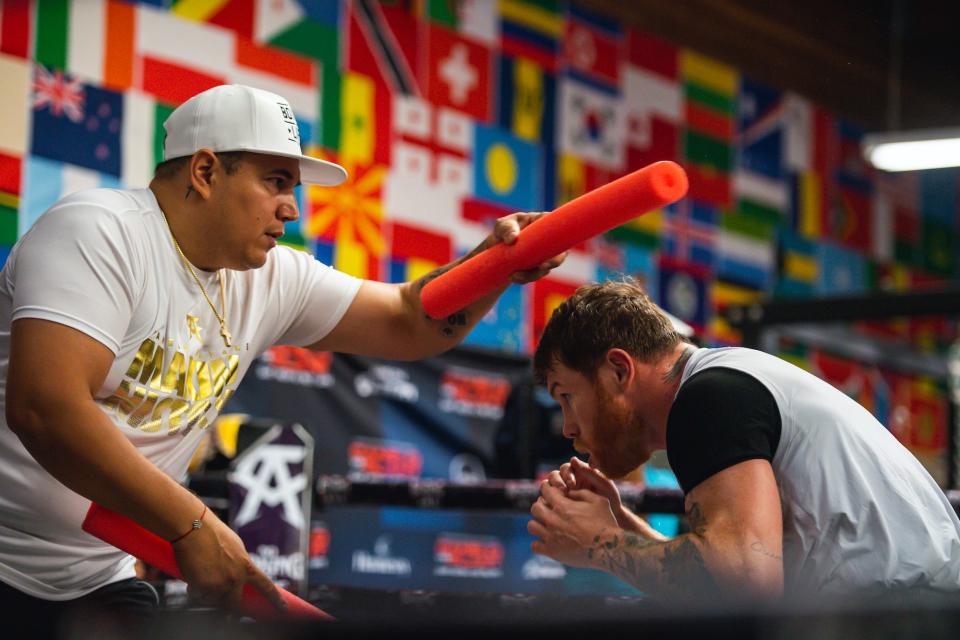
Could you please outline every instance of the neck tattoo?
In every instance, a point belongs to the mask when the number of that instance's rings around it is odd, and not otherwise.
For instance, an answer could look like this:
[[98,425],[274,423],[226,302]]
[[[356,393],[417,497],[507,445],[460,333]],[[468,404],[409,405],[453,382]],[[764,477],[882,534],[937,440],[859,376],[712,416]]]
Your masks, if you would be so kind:
[[693,354],[696,349],[691,345],[687,345],[678,359],[664,377],[665,382],[671,382],[680,377],[687,362]]

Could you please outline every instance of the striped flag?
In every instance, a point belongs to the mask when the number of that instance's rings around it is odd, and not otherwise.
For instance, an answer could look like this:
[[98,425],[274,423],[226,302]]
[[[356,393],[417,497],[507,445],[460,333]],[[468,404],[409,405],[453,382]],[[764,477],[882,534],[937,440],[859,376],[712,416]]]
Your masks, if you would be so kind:
[[548,71],[555,72],[558,67],[561,42],[565,29],[565,23],[558,0],[499,0],[501,48],[502,53],[509,56],[529,59]]
[[661,246],[665,221],[665,214],[663,209],[658,209],[647,213],[607,232],[604,236],[613,241],[627,243],[651,250],[656,249]]
[[772,228],[753,225],[734,214],[726,214],[721,217],[720,229],[718,234],[715,269],[718,276],[729,281],[765,290],[772,282],[775,266],[775,244]]
[[735,202],[739,211],[766,221],[773,226],[778,226],[786,216],[791,204],[790,186],[784,175],[784,130],[787,123],[788,101],[781,93],[744,78],[740,86],[736,147],[737,162],[733,180],[733,190]]
[[30,65],[27,61],[10,55],[0,54],[0,80],[5,92],[4,98],[0,102],[0,152],[6,152],[17,157],[23,157],[27,154],[30,131],[31,90],[33,78]]
[[808,239],[788,229],[780,229],[779,234],[779,240],[777,257],[778,265],[778,276],[774,291],[776,296],[785,297],[809,297],[815,294],[819,277],[819,247],[816,242]]
[[0,53],[25,59],[31,56],[30,44],[34,19],[34,8],[35,0],[3,0],[0,4]]
[[121,176],[123,184],[131,188],[142,188],[148,185],[153,176],[155,166],[163,161],[163,143],[165,135],[163,124],[175,108],[137,90],[129,90],[124,93],[124,114],[122,134],[122,159]]
[[391,222],[387,231],[390,237],[390,261],[389,282],[407,282],[415,280],[450,262],[453,252],[449,236],[435,232],[425,228],[398,222]]
[[685,129],[683,135],[682,155],[690,181],[689,197],[721,207],[728,206],[731,201],[730,175],[733,163],[733,150],[732,146],[734,107],[739,79],[734,69],[690,50],[683,50],[680,55],[680,66],[684,87]]
[[0,247],[7,252],[15,243],[19,236],[18,232],[21,184],[22,162],[21,158],[0,152]]
[[497,118],[499,126],[510,131],[520,139],[552,147],[555,127],[554,109],[556,90],[556,77],[532,61],[522,57],[514,58],[502,54],[499,66],[499,83]]
[[31,156],[25,162],[20,216],[18,230],[21,237],[43,213],[62,197],[81,190],[93,188],[122,188],[121,183],[116,176],[46,158]]
[[257,4],[256,0],[177,0],[170,10],[174,13],[186,19],[218,25],[233,31],[243,38],[252,38],[254,34],[254,25],[256,16]]
[[319,74],[317,62],[299,54],[288,52],[273,46],[259,44],[245,36],[236,39],[234,65],[225,76],[229,83],[245,84],[278,94],[286,98],[297,115],[316,122],[320,113],[318,92],[316,87]]

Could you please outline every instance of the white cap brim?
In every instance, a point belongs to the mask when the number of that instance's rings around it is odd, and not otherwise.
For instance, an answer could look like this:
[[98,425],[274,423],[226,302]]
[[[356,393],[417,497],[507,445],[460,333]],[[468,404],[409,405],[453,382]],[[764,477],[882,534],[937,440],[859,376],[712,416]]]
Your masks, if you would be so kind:
[[300,182],[325,186],[337,186],[343,183],[348,175],[346,170],[341,166],[335,163],[308,156],[273,152],[260,149],[249,149],[251,153],[280,156],[299,159],[300,168]]

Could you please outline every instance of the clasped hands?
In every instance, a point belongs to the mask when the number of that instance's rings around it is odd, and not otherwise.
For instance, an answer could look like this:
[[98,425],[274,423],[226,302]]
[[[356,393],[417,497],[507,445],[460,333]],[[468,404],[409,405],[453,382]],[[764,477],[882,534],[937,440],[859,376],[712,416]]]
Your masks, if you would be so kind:
[[616,484],[596,469],[575,457],[558,469],[551,472],[541,485],[541,495],[531,508],[533,519],[528,522],[527,531],[536,538],[530,548],[535,552],[571,566],[596,568],[595,551],[599,546],[626,531],[654,539],[660,538],[648,525],[623,506]]

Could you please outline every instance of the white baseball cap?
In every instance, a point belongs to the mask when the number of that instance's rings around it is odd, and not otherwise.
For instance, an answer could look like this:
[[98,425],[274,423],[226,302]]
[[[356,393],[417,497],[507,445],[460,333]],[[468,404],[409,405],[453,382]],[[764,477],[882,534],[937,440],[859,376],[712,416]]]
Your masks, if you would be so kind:
[[244,151],[300,159],[301,182],[330,186],[340,185],[346,178],[348,173],[340,165],[304,155],[301,148],[299,130],[294,113],[287,100],[277,94],[247,86],[233,84],[214,87],[192,97],[174,110],[164,123],[166,133],[163,152],[164,160],[190,156],[202,148],[209,148],[215,152]]

